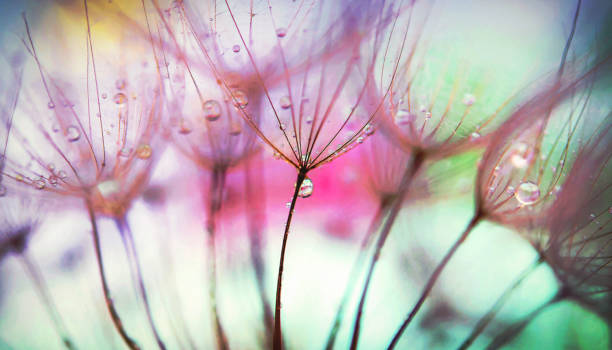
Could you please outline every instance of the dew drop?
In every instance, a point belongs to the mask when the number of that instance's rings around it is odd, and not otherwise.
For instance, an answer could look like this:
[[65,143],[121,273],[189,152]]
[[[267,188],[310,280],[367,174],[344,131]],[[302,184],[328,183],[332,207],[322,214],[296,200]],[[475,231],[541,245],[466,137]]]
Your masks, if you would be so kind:
[[218,120],[221,114],[221,107],[219,103],[215,100],[209,100],[205,102],[204,101],[203,108],[206,120],[210,121],[214,121]]
[[274,159],[279,160],[281,159],[281,156],[279,152],[274,151],[273,156]]
[[309,178],[305,178],[302,183],[299,190],[298,195],[301,198],[307,198],[311,196],[313,192],[314,187],[312,182]]
[[291,100],[289,97],[290,96],[283,96],[280,100],[280,105],[282,109],[289,109],[291,106],[292,105]]
[[286,129],[286,125],[284,123],[280,123],[279,126],[280,130],[283,131]]
[[506,190],[507,193],[511,195],[513,195],[515,192],[515,188],[512,186],[508,186]]
[[310,116],[308,116],[305,121],[306,121],[307,124],[312,124],[313,120],[314,119]]
[[430,112],[426,112],[425,115],[425,119],[431,119],[432,115],[432,113]]
[[530,205],[534,203],[539,199],[540,195],[540,191],[537,185],[531,181],[527,181],[521,183],[518,187],[515,193],[516,198],[521,204],[526,205]]
[[469,136],[470,141],[474,141],[478,140],[481,136],[478,132],[473,132],[472,134],[471,132],[470,138]]
[[240,52],[240,46],[238,45],[233,45],[232,50],[235,54],[236,53]]
[[102,93],[101,96],[102,99],[107,99],[108,96],[107,93]]
[[182,117],[179,123],[179,130],[178,132],[183,135],[186,135],[192,132],[192,128],[191,123],[187,120],[183,118]]
[[281,38],[285,37],[287,33],[287,29],[283,27],[276,29],[276,33],[277,37]]
[[115,103],[118,105],[122,105],[126,103],[128,99],[126,95],[125,94],[120,92],[120,93],[115,94],[113,98],[114,103]]
[[60,131],[60,125],[56,123],[54,123],[51,128],[52,128],[52,131],[57,133],[58,132]]
[[373,126],[371,124],[367,124],[364,129],[364,133],[369,136],[373,134],[375,130]]
[[239,90],[234,90],[233,93],[234,101],[237,107],[242,108],[246,107],[248,103],[248,99],[246,95],[243,91]]
[[55,104],[51,101],[49,101],[47,105],[49,109],[53,109],[55,108]]
[[33,184],[37,190],[38,189],[41,190],[45,188],[45,183],[43,179],[38,179],[33,182]]
[[70,125],[72,126],[68,126],[66,130],[66,136],[69,142],[75,142],[79,140],[81,135],[79,130],[76,126]]
[[463,99],[462,101],[464,105],[469,106],[473,105],[475,103],[476,99],[474,95],[470,94],[465,94]]
[[123,79],[118,79],[115,83],[116,88],[119,90],[123,90],[126,86],[126,81]]
[[398,125],[405,125],[414,121],[416,116],[408,111],[409,110],[401,109],[396,113],[394,120],[395,118],[395,123]]
[[146,144],[142,144],[136,148],[136,156],[140,159],[148,159],[151,157],[152,153],[152,149],[150,145]]
[[361,136],[357,138],[357,142],[360,144],[364,142],[364,137]]
[[291,206],[291,202],[287,202],[286,205],[287,208],[290,208]]

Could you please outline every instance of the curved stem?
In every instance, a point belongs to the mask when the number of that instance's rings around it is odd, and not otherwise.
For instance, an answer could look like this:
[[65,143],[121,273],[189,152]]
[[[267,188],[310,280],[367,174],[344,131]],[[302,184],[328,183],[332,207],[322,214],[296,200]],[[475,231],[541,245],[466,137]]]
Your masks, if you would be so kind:
[[508,327],[505,331],[496,336],[486,348],[486,350],[493,350],[498,349],[507,344],[522,332],[530,322],[534,319],[543,311],[550,306],[566,298],[561,289],[554,297],[531,312],[524,318]]
[[275,314],[273,341],[273,350],[281,350],[282,348],[281,310],[281,300],[282,278],[285,254],[287,241],[292,218],[295,206],[298,196],[300,188],[306,176],[306,171],[301,169],[297,176],[294,193],[292,198],[286,223],[284,233],[281,250],[278,274],[277,279]]
[[217,348],[221,350],[225,350],[229,349],[227,338],[219,317],[217,302],[217,287],[216,264],[216,246],[215,241],[217,217],[220,212],[225,181],[226,172],[225,169],[214,169],[210,183],[208,210],[208,214],[206,224],[206,229],[209,243],[207,244],[209,264],[209,296],[212,316],[214,324],[217,343]]
[[142,271],[132,232],[126,218],[122,217],[116,219],[115,222],[120,233],[123,245],[124,246],[130,267],[130,272],[133,284],[137,289],[146,312],[147,320],[157,343],[160,349],[165,350],[166,346],[160,336],[154,321],[144,282]]
[[523,281],[538,267],[542,264],[544,260],[540,255],[538,258],[525,269],[520,274],[510,286],[508,287],[484,316],[480,318],[476,325],[466,340],[460,345],[459,349],[462,350],[468,349],[476,338],[484,331],[487,326],[495,317],[499,311],[505,304],[508,300],[510,296]]
[[262,243],[263,222],[265,219],[265,194],[262,189],[258,189],[257,194],[253,191],[255,182],[261,180],[263,167],[254,167],[260,171],[255,175],[250,159],[246,161],[245,170],[245,186],[246,198],[253,198],[256,194],[258,200],[254,203],[247,203],[248,233],[251,259],[255,273],[257,287],[260,300],[262,305],[266,342],[264,347],[268,349],[272,347],[273,341],[272,337],[274,326],[274,315],[270,304],[266,296],[265,279],[265,269],[262,251]]
[[374,269],[396,218],[402,206],[405,194],[408,192],[411,182],[423,164],[426,156],[420,152],[416,152],[412,157],[410,162],[402,178],[398,189],[398,193],[390,210],[390,213],[385,223],[377,241],[374,254],[370,262],[364,286],[362,290],[357,313],[355,320],[350,349],[353,350],[357,349],[359,337],[361,320],[366,299]]
[[334,346],[341,324],[344,318],[344,314],[346,306],[353,291],[359,275],[363,268],[367,251],[377,229],[380,225],[385,214],[388,208],[388,204],[384,201],[381,201],[377,210],[360,245],[360,249],[351,269],[346,287],[343,294],[326,343],[325,350],[332,350]]
[[86,202],[86,204],[92,229],[93,240],[99,273],[102,284],[105,301],[113,323],[119,334],[128,347],[132,350],[141,350],[140,346],[129,336],[120,318],[111,295],[104,268],[99,233],[95,216],[91,203]]
[[25,251],[18,255],[20,261],[23,265],[28,275],[33,283],[38,294],[53,324],[56,331],[60,337],[65,347],[71,350],[77,349],[74,342],[68,332],[64,322],[58,311],[57,307],[52,298],[46,283],[38,266],[32,259],[31,260]]
[[388,347],[389,350],[395,347],[405,329],[414,318],[429,295],[440,275],[450,260],[457,250],[466,239],[475,226],[479,223],[482,218],[482,214],[478,211],[470,221],[464,231],[451,247],[442,260],[437,266],[429,278],[417,302],[395,334]]

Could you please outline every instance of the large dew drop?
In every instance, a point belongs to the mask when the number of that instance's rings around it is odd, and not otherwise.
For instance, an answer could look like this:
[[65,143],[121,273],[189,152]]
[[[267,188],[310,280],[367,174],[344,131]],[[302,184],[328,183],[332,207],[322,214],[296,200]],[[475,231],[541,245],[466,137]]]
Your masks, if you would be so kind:
[[307,198],[311,196],[313,192],[314,186],[312,182],[309,178],[305,178],[302,183],[299,190],[298,195],[301,198]]
[[287,29],[283,27],[276,29],[276,31],[277,37],[281,38],[285,37],[287,33]]
[[291,100],[289,96],[283,96],[280,100],[280,105],[282,109],[289,109],[291,106],[292,105]]
[[75,142],[79,140],[80,138],[80,133],[79,129],[75,126],[68,126],[66,129],[66,136],[69,142]]
[[115,103],[118,105],[122,105],[126,103],[127,101],[127,96],[123,93],[120,92],[120,93],[115,94],[113,98],[114,103]]
[[206,120],[210,121],[214,121],[218,120],[221,114],[221,107],[219,103],[215,100],[206,100],[208,101],[204,102],[203,107],[204,113]]
[[530,205],[534,203],[539,199],[540,195],[540,191],[538,185],[530,181],[526,181],[521,183],[518,187],[515,192],[515,197],[521,204],[526,205]]
[[243,108],[247,106],[248,102],[248,98],[244,92],[240,90],[234,90],[232,93],[235,105],[239,108]]
[[140,159],[148,159],[151,157],[152,153],[152,147],[147,144],[141,144],[136,150],[136,156]]

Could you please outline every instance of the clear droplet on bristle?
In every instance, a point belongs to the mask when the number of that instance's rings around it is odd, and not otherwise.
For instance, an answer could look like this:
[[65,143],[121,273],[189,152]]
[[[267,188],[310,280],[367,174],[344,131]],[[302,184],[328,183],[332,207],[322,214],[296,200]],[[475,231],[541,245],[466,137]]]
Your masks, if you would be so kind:
[[306,117],[306,120],[305,120],[307,124],[312,124],[313,120],[314,119],[310,116]]
[[152,153],[152,149],[150,145],[146,144],[142,144],[136,148],[136,156],[140,159],[148,159],[151,157]]
[[523,205],[530,205],[534,203],[539,199],[540,195],[540,191],[538,185],[530,181],[525,181],[520,184],[516,190],[515,195],[516,199]]
[[287,202],[286,205],[287,208],[290,208],[291,206],[291,202]]
[[182,117],[179,123],[179,130],[178,132],[183,135],[186,135],[192,132],[192,127],[190,121],[183,118]]
[[302,183],[298,192],[298,196],[301,198],[307,198],[311,196],[313,192],[314,187],[312,182],[309,178],[305,178]]
[[55,108],[55,104],[51,101],[49,101],[47,105],[49,109],[53,109]]
[[232,93],[236,107],[243,108],[247,106],[248,104],[248,98],[244,92],[240,90],[234,90]]
[[235,121],[231,123],[229,133],[232,136],[237,136],[241,134],[242,130],[241,124]]
[[360,143],[360,144],[364,142],[364,137],[361,136],[357,138],[357,142]]
[[33,186],[34,184],[35,188],[40,190],[44,189],[46,185],[44,180],[43,179],[40,179],[33,181]]
[[276,29],[276,33],[277,37],[281,38],[285,37],[287,33],[287,29],[283,27]]
[[289,97],[290,96],[283,96],[280,100],[280,105],[282,109],[289,109],[291,106],[292,105],[291,100]]
[[400,109],[396,114],[394,120],[395,118],[395,123],[398,125],[404,125],[412,122],[415,120],[416,116],[405,109]]
[[52,128],[52,131],[57,133],[58,132],[60,131],[60,125],[58,123],[54,123],[51,128]]
[[219,103],[215,100],[207,100],[207,101],[203,103],[204,117],[205,115],[206,120],[210,121],[214,121],[218,120],[221,115],[221,107]]
[[116,88],[119,90],[123,90],[126,86],[126,81],[123,79],[118,79],[115,83]]
[[476,132],[472,132],[474,133],[471,133],[469,139],[471,140],[469,141],[474,141],[478,140],[481,136],[480,133]]
[[240,46],[238,45],[233,45],[232,50],[235,54],[236,53],[240,52]]
[[113,100],[117,105],[122,105],[126,103],[128,99],[126,95],[123,93],[118,93],[114,95]]
[[463,102],[464,105],[469,106],[473,105],[475,103],[476,99],[474,95],[467,93],[469,94],[465,94],[462,102]]
[[80,138],[80,132],[78,128],[76,126],[72,125],[66,128],[66,136],[69,142],[75,142],[79,140]]
[[430,112],[426,112],[425,115],[425,119],[431,119],[432,115],[432,113]]
[[530,148],[528,144],[521,142],[514,146],[514,151],[510,159],[510,160],[514,167],[522,169],[526,168],[530,162],[533,157],[533,153]]
[[515,188],[512,186],[508,186],[506,190],[507,193],[511,195],[513,195],[515,192]]
[[286,125],[284,123],[280,123],[279,126],[280,130],[284,131],[286,129]]
[[364,129],[364,133],[369,136],[373,134],[375,130],[373,126],[371,124],[367,124]]
[[281,159],[281,156],[279,152],[274,151],[273,156],[274,159],[279,160]]

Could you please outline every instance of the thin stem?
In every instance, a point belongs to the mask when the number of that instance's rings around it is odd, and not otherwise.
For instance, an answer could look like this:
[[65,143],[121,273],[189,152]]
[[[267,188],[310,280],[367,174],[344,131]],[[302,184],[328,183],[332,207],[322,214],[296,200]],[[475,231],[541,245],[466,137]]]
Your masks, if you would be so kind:
[[103,262],[100,239],[95,215],[91,203],[86,202],[86,204],[92,229],[93,240],[99,273],[102,284],[105,301],[113,323],[126,345],[132,350],[141,350],[140,346],[129,336],[123,324],[117,311],[113,300],[110,291],[106,277]]
[[161,338],[154,321],[144,282],[142,271],[132,232],[126,218],[122,217],[116,219],[115,222],[119,231],[126,253],[130,267],[130,272],[133,284],[137,289],[146,312],[147,320],[157,343],[160,349],[165,350],[166,346]]
[[394,200],[390,213],[383,227],[378,239],[375,250],[369,265],[365,283],[363,287],[354,324],[354,327],[350,349],[353,350],[357,349],[361,322],[363,311],[373,272],[390,232],[394,222],[402,206],[404,198],[410,187],[412,181],[424,162],[425,158],[425,154],[417,150],[412,156],[411,161],[406,170],[402,178],[398,189],[398,193]]
[[495,303],[484,316],[480,318],[476,325],[466,340],[461,345],[458,349],[463,350],[468,349],[476,338],[484,331],[487,326],[495,317],[499,311],[505,304],[508,300],[510,296],[523,281],[538,267],[544,262],[543,257],[539,256],[536,260],[525,269],[521,273],[509,287],[504,292],[497,300]]
[[281,350],[282,348],[281,310],[281,299],[282,279],[286,246],[288,238],[290,226],[295,206],[301,186],[306,176],[306,170],[302,169],[298,173],[294,191],[285,227],[281,250],[277,282],[276,294],[275,315],[273,342],[273,350]]
[[426,300],[442,272],[452,257],[474,228],[480,221],[483,217],[481,212],[478,210],[467,226],[464,231],[451,247],[442,260],[435,269],[428,280],[417,302],[395,334],[387,349],[389,350],[393,349],[397,344],[403,332],[413,319],[420,309],[424,302]]
[[225,183],[226,169],[214,169],[210,183],[208,210],[208,214],[206,222],[206,229],[209,243],[207,244],[209,264],[209,295],[211,311],[214,324],[217,343],[217,348],[221,350],[225,350],[229,349],[227,338],[219,317],[217,301],[217,287],[216,264],[216,248],[215,239],[217,218],[221,208],[222,199]]
[[[262,251],[262,238],[263,224],[265,212],[265,194],[263,189],[258,189],[257,193],[254,192],[255,182],[262,179],[263,167],[251,167],[251,159],[246,161],[245,172],[245,186],[246,198],[253,198],[257,196],[256,204],[251,203],[247,203],[248,233],[250,248],[250,255],[255,273],[257,287],[262,306],[266,341],[265,348],[269,349],[273,343],[272,337],[274,326],[274,315],[270,304],[266,296],[265,279],[265,269]],[[258,174],[253,173],[257,168]],[[257,157],[261,157],[260,153]],[[258,161],[263,161],[259,158]]]
[[18,255],[20,261],[23,265],[28,275],[33,283],[38,294],[48,314],[51,319],[55,329],[62,341],[62,342],[66,348],[72,350],[77,349],[74,342],[68,332],[64,322],[60,315],[51,295],[50,294],[48,287],[37,264],[31,259],[29,257],[25,251]]
[[504,331],[495,337],[487,347],[486,350],[493,350],[498,349],[507,344],[522,332],[530,322],[534,319],[543,311],[550,306],[556,303],[561,301],[567,297],[561,289],[554,297],[531,312],[527,316],[521,320],[515,323],[509,327]]
[[385,214],[388,208],[388,202],[381,200],[380,204],[375,214],[361,243],[359,251],[351,269],[347,283],[332,325],[325,347],[326,350],[332,350],[334,346],[341,324],[344,318],[344,314],[346,306],[353,291],[359,275],[363,268],[365,261],[366,254],[376,231],[380,225]]

